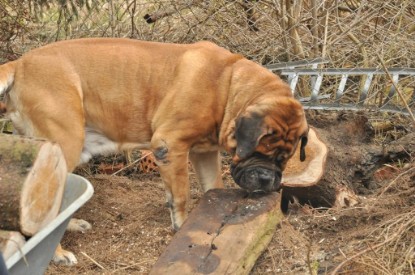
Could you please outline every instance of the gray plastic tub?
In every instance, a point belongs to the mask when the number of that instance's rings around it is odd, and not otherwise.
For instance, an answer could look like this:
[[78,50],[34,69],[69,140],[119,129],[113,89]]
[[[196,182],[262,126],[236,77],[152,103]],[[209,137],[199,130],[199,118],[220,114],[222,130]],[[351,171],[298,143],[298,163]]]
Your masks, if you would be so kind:
[[21,250],[12,255],[6,262],[6,267],[8,268],[10,275],[32,275],[43,274],[48,266],[54,254],[54,252],[62,237],[73,214],[86,202],[90,199],[93,193],[93,188],[89,181],[82,177],[74,174],[68,174],[60,212],[56,218],[51,223],[28,240]]

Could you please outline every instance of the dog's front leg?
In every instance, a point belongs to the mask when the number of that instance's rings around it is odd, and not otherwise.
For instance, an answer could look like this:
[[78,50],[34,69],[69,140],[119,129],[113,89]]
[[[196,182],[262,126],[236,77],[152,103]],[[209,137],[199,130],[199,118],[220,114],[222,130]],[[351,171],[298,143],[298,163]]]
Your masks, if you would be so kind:
[[173,230],[177,231],[183,223],[187,216],[187,207],[189,195],[188,161],[188,154],[189,148],[185,143],[176,141],[171,139],[153,138],[151,144],[152,150],[157,164],[166,189],[167,205],[170,211]]
[[214,188],[224,188],[221,172],[221,162],[220,153],[217,151],[212,151],[206,152],[201,153],[191,152],[189,156],[193,167],[195,171],[199,182],[202,186],[204,192]]

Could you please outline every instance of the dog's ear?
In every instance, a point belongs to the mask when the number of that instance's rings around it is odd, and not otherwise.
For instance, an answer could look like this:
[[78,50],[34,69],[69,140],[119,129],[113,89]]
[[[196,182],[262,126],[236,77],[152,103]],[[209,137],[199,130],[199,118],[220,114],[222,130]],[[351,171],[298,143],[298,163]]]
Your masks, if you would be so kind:
[[250,115],[238,117],[236,121],[235,132],[235,137],[237,142],[236,155],[241,159],[245,158],[252,154],[255,150],[259,143],[260,138],[265,134],[266,134],[263,125],[263,118],[255,113]]
[[302,136],[301,137],[300,154],[300,161],[303,162],[306,158],[305,148],[307,144],[308,140],[307,134],[306,134]]

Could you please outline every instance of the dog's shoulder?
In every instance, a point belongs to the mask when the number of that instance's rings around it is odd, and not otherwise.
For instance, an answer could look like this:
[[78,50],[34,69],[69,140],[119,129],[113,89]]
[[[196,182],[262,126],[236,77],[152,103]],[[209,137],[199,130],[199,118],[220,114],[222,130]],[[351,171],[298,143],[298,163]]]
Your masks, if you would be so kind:
[[242,55],[233,53],[227,49],[209,41],[200,41],[193,44],[190,44],[186,52],[183,56],[184,59],[195,60],[199,60],[199,62],[205,61],[205,63],[212,67],[216,67],[217,70],[221,66],[229,66],[241,59],[245,59]]

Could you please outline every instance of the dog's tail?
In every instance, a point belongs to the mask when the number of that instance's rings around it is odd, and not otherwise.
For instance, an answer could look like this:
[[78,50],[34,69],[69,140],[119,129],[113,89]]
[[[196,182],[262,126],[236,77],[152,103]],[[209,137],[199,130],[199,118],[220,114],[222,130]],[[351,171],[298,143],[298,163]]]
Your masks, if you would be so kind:
[[[10,62],[0,66],[0,100],[1,100],[3,94],[9,91],[13,85],[15,72],[16,62]],[[6,105],[0,101],[0,110],[0,114],[6,112]]]

